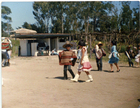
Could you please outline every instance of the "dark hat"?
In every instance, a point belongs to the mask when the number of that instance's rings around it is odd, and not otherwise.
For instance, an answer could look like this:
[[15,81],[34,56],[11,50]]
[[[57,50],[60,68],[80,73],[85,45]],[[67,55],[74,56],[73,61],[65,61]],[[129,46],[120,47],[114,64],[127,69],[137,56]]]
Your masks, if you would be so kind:
[[68,41],[66,41],[66,42],[63,46],[63,48],[66,48],[67,46],[72,47],[74,45],[72,44]]
[[86,46],[85,41],[84,40],[80,40],[78,44],[78,45],[82,46]]

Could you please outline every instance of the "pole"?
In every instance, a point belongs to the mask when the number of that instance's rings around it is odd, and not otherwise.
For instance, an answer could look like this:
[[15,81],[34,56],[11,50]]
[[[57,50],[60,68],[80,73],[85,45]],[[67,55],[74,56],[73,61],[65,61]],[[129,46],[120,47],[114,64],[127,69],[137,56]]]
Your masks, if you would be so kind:
[[91,33],[90,35],[90,59],[92,54],[91,42]]

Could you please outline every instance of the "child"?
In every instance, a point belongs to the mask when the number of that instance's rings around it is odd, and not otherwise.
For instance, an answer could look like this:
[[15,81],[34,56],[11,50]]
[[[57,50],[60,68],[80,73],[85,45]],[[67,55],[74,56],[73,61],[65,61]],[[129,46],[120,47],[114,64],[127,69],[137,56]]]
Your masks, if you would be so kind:
[[109,55],[109,59],[110,58],[108,62],[109,62],[111,68],[111,72],[115,72],[113,70],[113,65],[114,63],[117,68],[117,72],[120,72],[120,69],[118,65],[119,58],[118,57],[118,53],[116,49],[116,43],[117,45],[116,41],[111,41],[111,46],[112,46],[111,50],[111,54]]
[[98,67],[98,71],[102,71],[102,56],[106,56],[106,54],[103,48],[101,47],[103,46],[102,42],[99,42],[98,45],[97,44],[94,50],[93,48],[93,53],[95,53],[97,66]]
[[82,40],[77,44],[80,45],[81,51],[81,55],[80,62],[78,68],[78,72],[75,77],[74,79],[71,79],[72,81],[77,82],[80,75],[83,70],[86,74],[87,74],[89,79],[85,81],[88,82],[92,82],[93,81],[92,77],[89,72],[92,68],[90,63],[89,62],[88,56],[87,53],[87,49],[85,45],[85,42]]
[[138,47],[138,51],[137,51],[138,53],[135,57],[135,61],[137,62],[137,66],[135,67],[139,67],[140,57],[140,44]]
[[74,45],[72,44],[68,41],[65,42],[67,43],[63,45],[63,48],[66,48],[66,50],[63,50],[63,51],[59,53],[59,63],[60,65],[64,65],[64,80],[67,80],[68,79],[67,74],[67,67],[68,69],[68,70],[74,79],[75,76],[71,68],[71,65],[74,66],[77,58],[74,51],[71,51],[70,48],[71,47]]

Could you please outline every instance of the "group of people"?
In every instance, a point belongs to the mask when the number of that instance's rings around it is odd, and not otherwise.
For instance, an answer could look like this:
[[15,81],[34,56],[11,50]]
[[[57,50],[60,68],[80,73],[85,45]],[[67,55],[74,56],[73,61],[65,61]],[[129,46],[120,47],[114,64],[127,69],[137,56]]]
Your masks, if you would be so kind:
[[87,75],[89,79],[85,81],[88,82],[92,82],[93,80],[92,75],[91,77],[90,71],[92,68],[92,67],[89,61],[87,53],[87,48],[85,42],[86,41],[80,40],[78,44],[81,50],[80,53],[80,60],[78,68],[78,72],[75,76],[71,68],[71,65],[74,66],[76,61],[77,57],[74,51],[70,50],[70,48],[74,45],[72,44],[68,41],[65,41],[67,42],[63,45],[63,49],[64,48],[67,50],[63,50],[63,51],[59,53],[59,63],[60,65],[64,65],[64,79],[66,80],[68,79],[67,74],[67,70],[69,71],[73,78],[71,80],[75,82],[77,82],[80,76],[81,72],[85,72]]
[[[74,51],[70,50],[70,47],[72,47],[72,44],[68,41],[62,46],[67,49],[59,53],[59,63],[60,65],[64,65],[64,79],[66,80],[68,79],[67,74],[67,70],[69,71],[73,78],[71,80],[75,82],[77,82],[80,76],[81,72],[85,72],[87,74],[88,78],[89,79],[85,81],[88,82],[92,82],[93,80],[92,76],[91,76],[90,72],[92,68],[91,64],[90,64],[87,52],[87,49],[85,41],[81,40],[80,40],[78,44],[79,46],[77,57]],[[116,42],[114,41],[111,42],[112,47],[111,49],[111,53],[109,57],[110,58],[108,62],[109,62],[111,68],[111,72],[114,72],[113,67],[113,65],[114,63],[117,69],[117,72],[121,71],[120,70],[119,65],[118,67],[119,56],[118,58],[118,53],[116,49]],[[101,42],[100,41],[93,50],[93,53],[95,53],[97,66],[98,67],[98,71],[102,71],[102,57],[105,56],[106,56],[106,54],[103,48],[102,49],[103,43]],[[75,76],[71,68],[71,65],[74,66],[77,58],[79,59],[78,73]]]
[[2,38],[2,51],[1,49],[2,57],[2,67],[7,66],[11,65],[10,64],[10,61],[12,50],[11,51],[12,47],[12,43],[10,39],[6,37],[7,38]]
[[[64,79],[66,80],[68,79],[67,74],[67,70],[69,71],[72,76],[72,81],[77,82],[80,76],[81,72],[85,72],[87,74],[88,78],[89,79],[85,81],[88,82],[92,82],[93,80],[92,75],[91,77],[90,71],[92,68],[92,67],[89,61],[87,53],[87,45],[85,41],[81,40],[80,40],[78,44],[78,50],[77,57],[74,51],[73,51],[69,49],[73,46],[68,40],[63,46],[63,48],[67,49],[59,53],[59,63],[60,65],[64,65]],[[118,65],[119,59],[119,54],[116,48],[116,41],[111,41],[111,52],[109,56],[109,60],[108,63],[110,64],[110,68],[111,68],[110,72],[114,72],[113,65],[113,64],[115,65],[117,69],[117,70],[115,71],[120,72],[120,69]],[[98,43],[92,51],[94,54],[95,52],[97,66],[98,70],[98,71],[102,71],[102,60],[103,56],[106,56],[106,53],[103,48],[102,49],[103,44],[102,42],[98,42]],[[138,48],[139,49],[135,48],[137,50],[137,54],[136,56],[132,54],[132,49],[131,51],[130,46],[128,46],[126,51],[125,52],[126,56],[127,55],[129,63],[129,66],[133,66],[132,58],[135,58],[136,63],[137,61],[137,66],[139,66],[140,58],[140,46],[139,44]],[[79,64],[78,68],[78,72],[75,76],[71,68],[71,65],[74,66],[76,61],[77,58]]]

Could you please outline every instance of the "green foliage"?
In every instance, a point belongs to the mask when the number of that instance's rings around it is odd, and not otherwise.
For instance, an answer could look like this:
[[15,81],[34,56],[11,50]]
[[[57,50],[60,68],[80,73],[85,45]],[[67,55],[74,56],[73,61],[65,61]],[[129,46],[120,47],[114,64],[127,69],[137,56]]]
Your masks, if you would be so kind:
[[121,48],[120,53],[124,53],[126,50],[126,45],[122,45]]
[[9,36],[8,32],[7,34],[6,31],[10,31],[13,30],[11,26],[10,22],[12,22],[12,18],[8,16],[11,12],[11,9],[9,7],[5,6],[1,6],[1,16],[3,20],[4,18],[5,22],[1,21],[2,31],[2,37],[9,37]]
[[12,42],[13,47],[12,48],[12,56],[11,54],[12,57],[17,56],[18,56],[18,48],[20,44],[19,40],[11,40]]
[[114,31],[120,32],[127,34],[131,32],[133,30],[138,30],[139,26],[139,13],[138,9],[134,8],[131,11],[130,7],[130,2],[123,1],[122,4],[121,12],[122,13],[118,14],[118,8],[109,1],[97,1],[87,2],[84,1],[80,2],[34,2],[33,5],[33,9],[34,9],[33,13],[35,20],[36,18],[37,23],[33,24],[28,24],[26,21],[23,25],[24,28],[32,29],[37,31],[39,33],[50,33],[48,32],[55,33],[80,33],[105,32],[110,33]]

